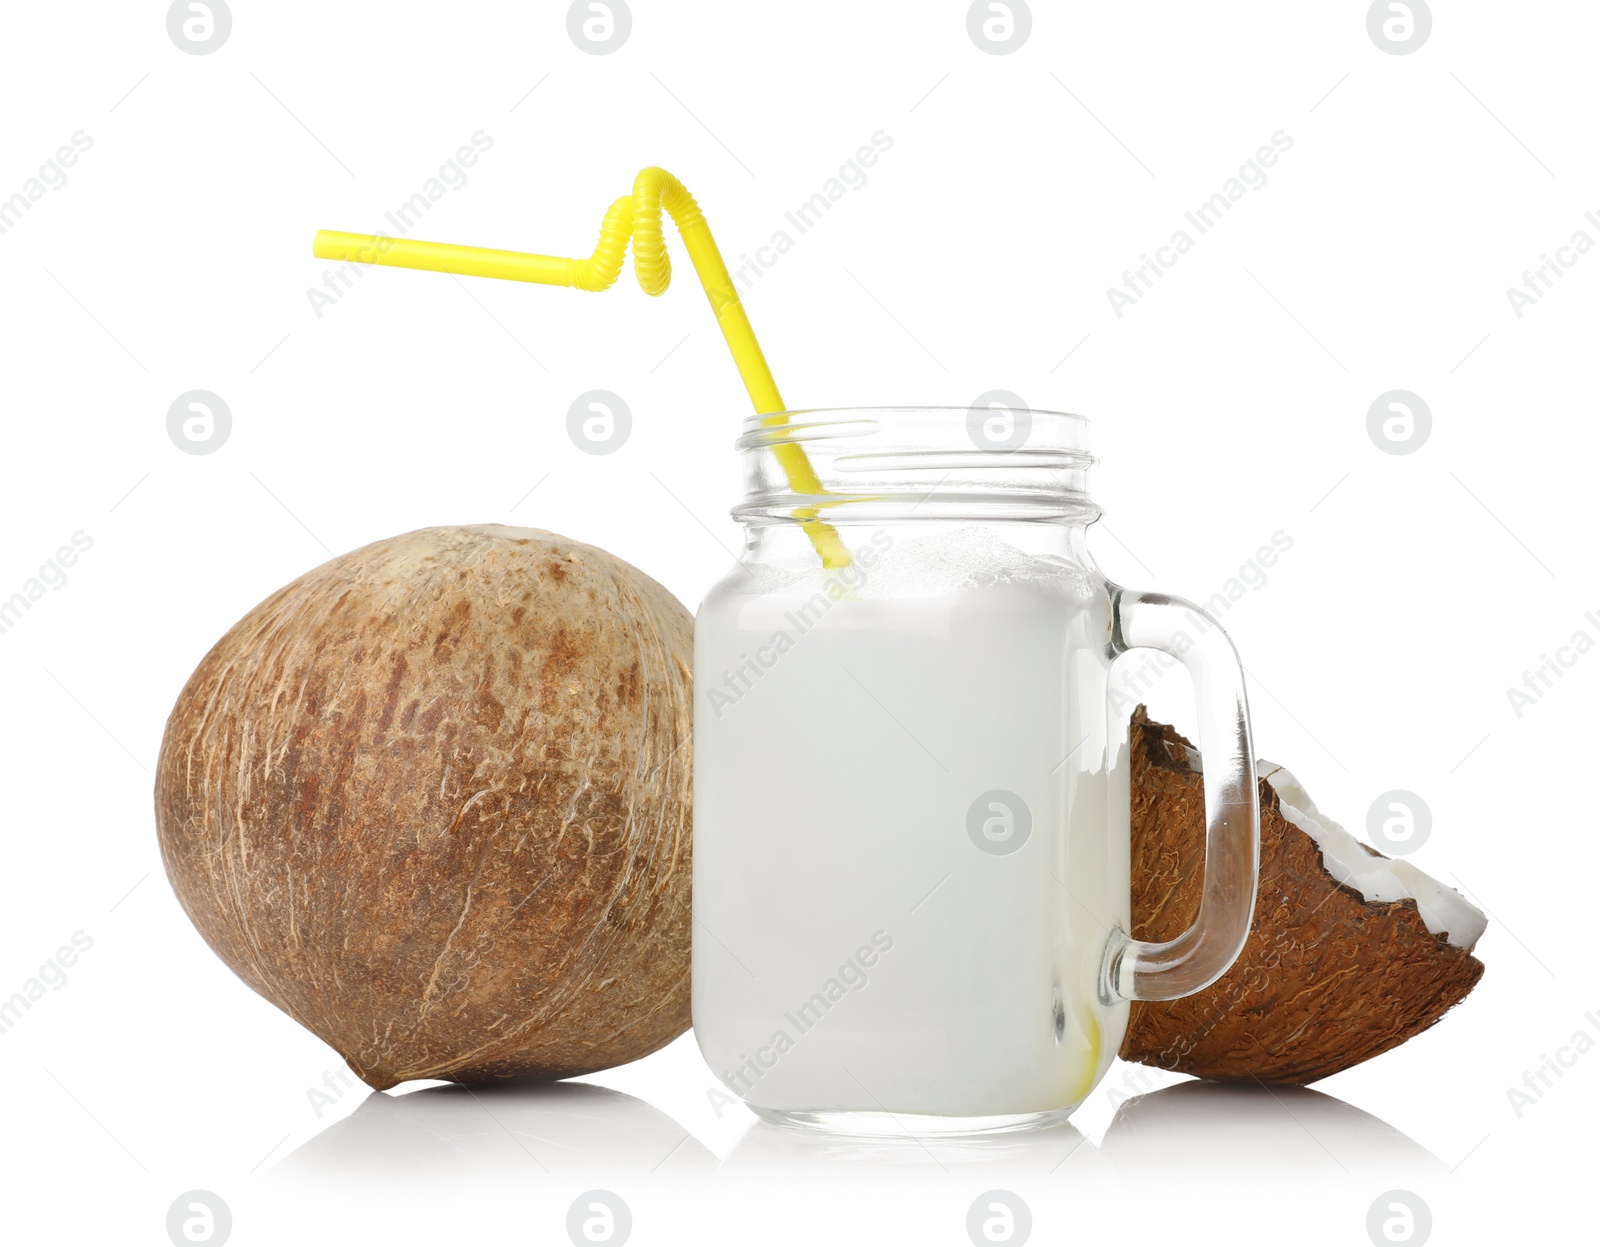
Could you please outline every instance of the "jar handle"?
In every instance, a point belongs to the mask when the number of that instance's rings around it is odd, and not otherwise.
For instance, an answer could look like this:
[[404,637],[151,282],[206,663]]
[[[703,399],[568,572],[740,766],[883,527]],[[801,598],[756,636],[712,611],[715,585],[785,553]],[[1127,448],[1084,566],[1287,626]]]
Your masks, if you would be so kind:
[[1234,962],[1249,935],[1255,904],[1259,864],[1259,809],[1256,776],[1243,670],[1231,641],[1212,617],[1186,599],[1113,587],[1111,656],[1139,647],[1170,653],[1187,668],[1195,690],[1207,825],[1204,876],[1200,910],[1193,924],[1176,938],[1162,942],[1136,941],[1120,929],[1112,933],[1103,965],[1101,992],[1105,1000],[1171,1000],[1199,991],[1223,975]]

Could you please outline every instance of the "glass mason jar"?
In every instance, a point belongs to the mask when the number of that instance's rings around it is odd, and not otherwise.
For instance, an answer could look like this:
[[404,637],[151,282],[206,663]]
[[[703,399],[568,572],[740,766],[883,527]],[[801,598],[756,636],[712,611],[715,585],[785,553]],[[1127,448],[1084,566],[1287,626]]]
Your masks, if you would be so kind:
[[[1109,584],[1087,551],[1087,528],[1100,514],[1086,493],[1086,421],[1070,414],[1016,410],[998,431],[988,410],[889,408],[792,412],[781,425],[753,416],[740,439],[747,494],[734,513],[748,529],[742,557],[701,604],[696,629],[692,999],[696,1038],[714,1073],[766,1120],[858,1132],[968,1132],[1022,1128],[1061,1120],[1087,1097],[1119,1049],[1130,999],[1170,999],[1204,988],[1227,970],[1247,937],[1256,886],[1259,811],[1242,672],[1221,627],[1183,628],[1191,602]],[[1128,715],[1111,710],[1107,681],[1115,658],[1136,646],[1167,650],[1188,669],[1195,685],[1209,822],[1202,907],[1193,928],[1157,945],[1130,939]],[[822,493],[795,493],[779,459],[802,448]],[[817,550],[836,538],[850,554],[827,569]]]

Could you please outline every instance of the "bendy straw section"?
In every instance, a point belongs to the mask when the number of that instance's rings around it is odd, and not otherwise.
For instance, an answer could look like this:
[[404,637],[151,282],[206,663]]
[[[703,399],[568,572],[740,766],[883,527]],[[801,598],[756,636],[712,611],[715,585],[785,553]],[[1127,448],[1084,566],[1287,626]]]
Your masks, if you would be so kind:
[[[570,258],[427,241],[320,230],[313,243],[317,258],[571,287],[598,293],[616,283],[631,243],[636,278],[647,295],[658,296],[669,287],[672,272],[662,224],[663,211],[673,218],[755,410],[774,426],[784,424],[786,407],[713,236],[696,201],[679,180],[663,169],[652,167],[639,172],[630,195],[616,199],[606,211],[594,252],[588,257]],[[848,567],[851,558],[834,527],[816,518],[817,508],[808,506],[795,512],[826,567]],[[825,493],[802,447],[787,443],[773,449],[793,493],[812,496]]]

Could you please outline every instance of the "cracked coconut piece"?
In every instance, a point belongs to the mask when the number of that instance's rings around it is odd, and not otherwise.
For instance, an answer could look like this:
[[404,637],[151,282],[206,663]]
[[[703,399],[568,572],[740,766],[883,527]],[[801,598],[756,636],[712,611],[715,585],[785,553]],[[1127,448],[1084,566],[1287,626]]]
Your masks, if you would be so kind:
[[[1120,1055],[1125,1059],[1214,1080],[1293,1084],[1311,1083],[1389,1050],[1431,1026],[1469,993],[1484,971],[1471,950],[1487,925],[1484,916],[1457,893],[1406,862],[1388,858],[1360,842],[1320,812],[1288,770],[1258,761],[1261,814],[1260,881],[1250,935],[1235,964],[1221,979],[1199,993],[1171,1002],[1134,1002]],[[1140,706],[1131,725],[1132,934],[1138,939],[1160,941],[1180,935],[1198,913],[1204,864],[1204,800],[1199,754],[1176,730],[1151,720]]]

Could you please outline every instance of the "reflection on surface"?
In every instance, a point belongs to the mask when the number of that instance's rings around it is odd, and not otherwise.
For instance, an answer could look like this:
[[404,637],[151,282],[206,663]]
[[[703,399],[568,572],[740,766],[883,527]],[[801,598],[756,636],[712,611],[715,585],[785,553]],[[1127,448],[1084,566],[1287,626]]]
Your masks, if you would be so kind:
[[411,1182],[500,1176],[534,1179],[544,1176],[647,1177],[676,1181],[708,1175],[715,1167],[715,1157],[672,1119],[645,1102],[610,1089],[584,1083],[566,1082],[479,1087],[441,1086],[399,1095],[373,1093],[349,1116],[323,1130],[273,1168],[274,1179],[328,1181],[375,1180],[401,1187]]
[[1444,1175],[1445,1168],[1434,1156],[1385,1122],[1332,1096],[1302,1088],[1238,1087],[1191,1080],[1125,1101],[1118,1110],[1098,1148],[1069,1123],[1038,1131],[964,1139],[850,1138],[756,1122],[720,1165],[700,1141],[664,1113],[638,1099],[600,1086],[575,1082],[470,1088],[444,1085],[402,1095],[371,1093],[351,1115],[323,1130],[272,1169],[272,1180],[299,1186],[374,1183],[399,1193],[421,1183],[471,1189],[488,1177],[524,1188],[582,1180],[594,1186],[692,1186],[714,1175],[719,1187],[799,1183],[811,1190],[935,1186],[952,1178],[1000,1187],[1012,1182],[1091,1190],[1121,1181],[1182,1183],[1249,1174],[1288,1185],[1380,1175],[1387,1179]]
[[1313,1180],[1370,1174],[1443,1174],[1446,1169],[1437,1158],[1387,1123],[1330,1095],[1300,1087],[1245,1087],[1189,1080],[1133,1099],[1120,1106],[1101,1144],[1101,1155],[1118,1174],[1145,1172],[1167,1180],[1247,1172]]
[[277,1164],[252,1198],[229,1196],[262,1243],[407,1243],[479,1241],[474,1229],[495,1222],[522,1227],[508,1242],[565,1243],[568,1211],[589,1192],[613,1193],[632,1210],[636,1242],[720,1244],[966,1242],[963,1218],[984,1192],[1016,1192],[1033,1211],[1036,1243],[1110,1240],[1197,1242],[1196,1227],[1213,1227],[1237,1241],[1262,1241],[1262,1225],[1291,1227],[1298,1243],[1363,1241],[1361,1216],[1378,1193],[1399,1188],[1437,1192],[1446,1169],[1428,1152],[1377,1118],[1330,1096],[1309,1090],[1180,1083],[1122,1103],[1098,1148],[1070,1124],[1032,1132],[964,1139],[857,1139],[754,1122],[722,1164],[671,1118],[643,1101],[594,1084],[566,1083],[486,1088],[435,1087],[403,1095],[376,1094]]

